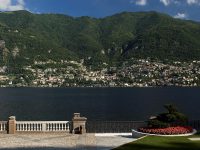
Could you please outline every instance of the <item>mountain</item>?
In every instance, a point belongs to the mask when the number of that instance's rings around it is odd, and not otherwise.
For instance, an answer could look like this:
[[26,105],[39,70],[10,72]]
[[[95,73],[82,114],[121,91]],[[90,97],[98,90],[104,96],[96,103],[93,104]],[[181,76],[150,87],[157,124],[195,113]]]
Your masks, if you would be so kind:
[[191,60],[200,59],[200,24],[197,22],[175,19],[167,15],[155,12],[135,12],[137,13],[126,12],[103,18],[80,17],[76,18],[64,15],[56,14],[33,14],[27,11],[17,11],[13,12],[1,12],[0,17],[0,65],[17,65],[21,66],[27,64],[31,64],[37,60],[49,60],[49,59],[57,61],[64,60],[77,60],[84,59],[86,64],[97,66],[105,62],[111,64],[133,58],[145,58],[149,57],[154,59],[165,60]]

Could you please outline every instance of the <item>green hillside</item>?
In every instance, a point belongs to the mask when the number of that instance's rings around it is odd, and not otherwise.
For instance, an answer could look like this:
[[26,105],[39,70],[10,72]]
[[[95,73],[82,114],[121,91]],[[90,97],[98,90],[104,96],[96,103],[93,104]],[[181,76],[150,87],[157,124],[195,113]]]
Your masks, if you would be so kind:
[[84,59],[86,64],[94,65],[94,66],[102,64],[103,62],[110,63],[121,61],[134,57],[139,58],[145,58],[149,57],[162,60],[164,59],[175,60],[189,60],[200,59],[200,24],[196,22],[175,19],[167,15],[154,12],[146,12],[130,13],[126,12],[100,19],[85,17],[74,18],[69,16],[53,14],[32,14],[26,11],[18,11],[14,12],[0,12],[0,40],[5,41],[5,46],[0,46],[1,57],[0,62],[3,65],[16,65],[31,64],[36,60],[47,60],[51,59],[57,61],[62,59],[65,60],[71,60]]

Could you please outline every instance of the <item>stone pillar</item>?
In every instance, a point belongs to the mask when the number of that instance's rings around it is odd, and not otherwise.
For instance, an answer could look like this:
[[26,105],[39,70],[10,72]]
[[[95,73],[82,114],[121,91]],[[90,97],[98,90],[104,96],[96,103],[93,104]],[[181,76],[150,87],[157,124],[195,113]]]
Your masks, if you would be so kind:
[[16,117],[15,116],[11,116],[9,117],[8,126],[8,134],[15,134],[16,132]]
[[74,116],[72,120],[73,127],[72,128],[72,133],[78,134],[82,134],[86,133],[86,124],[87,118],[83,117],[80,116],[80,113],[74,113]]

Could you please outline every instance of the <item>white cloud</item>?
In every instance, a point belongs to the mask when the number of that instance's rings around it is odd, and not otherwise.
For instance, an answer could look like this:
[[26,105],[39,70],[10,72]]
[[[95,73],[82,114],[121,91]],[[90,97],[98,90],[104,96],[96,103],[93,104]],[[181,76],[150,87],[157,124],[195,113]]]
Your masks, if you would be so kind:
[[181,4],[181,0],[160,0],[160,2],[164,4],[166,6],[170,5],[171,4],[180,5]]
[[24,0],[17,0],[16,5],[15,3],[14,5],[12,0],[0,0],[0,10],[3,11],[9,11],[24,10],[25,9],[25,5]]
[[187,0],[187,3],[190,5],[196,4],[200,4],[200,0]]
[[174,17],[174,18],[181,19],[186,19],[187,18],[187,14],[185,13],[177,13]]
[[136,0],[135,4],[137,5],[144,6],[147,4],[147,0]]
[[167,6],[172,2],[169,0],[160,0],[160,2],[164,4],[166,6]]

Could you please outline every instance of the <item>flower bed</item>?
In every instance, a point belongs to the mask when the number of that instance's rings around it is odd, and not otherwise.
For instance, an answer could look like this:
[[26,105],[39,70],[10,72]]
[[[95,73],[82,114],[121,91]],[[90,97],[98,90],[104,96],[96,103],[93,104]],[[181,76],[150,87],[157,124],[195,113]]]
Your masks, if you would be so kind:
[[178,126],[176,127],[160,128],[155,129],[149,128],[140,128],[139,131],[145,133],[153,134],[168,135],[173,135],[184,134],[191,133],[193,132],[193,128],[188,126],[182,127],[183,126]]

